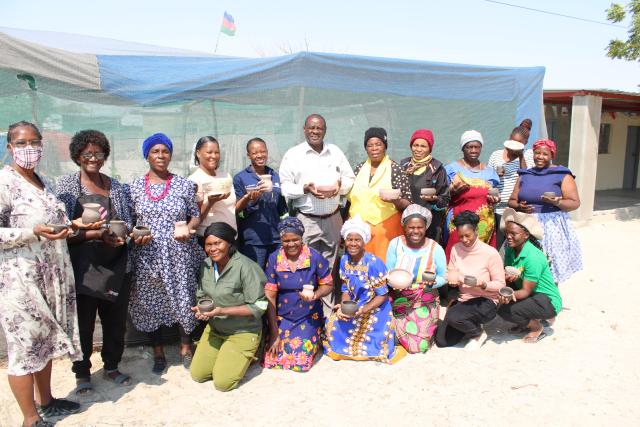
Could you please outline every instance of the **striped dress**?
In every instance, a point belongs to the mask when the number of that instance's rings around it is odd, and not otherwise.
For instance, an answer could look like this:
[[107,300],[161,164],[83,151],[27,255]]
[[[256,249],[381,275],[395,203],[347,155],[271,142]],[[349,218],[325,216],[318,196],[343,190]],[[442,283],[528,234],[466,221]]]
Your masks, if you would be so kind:
[[[497,214],[501,215],[508,206],[508,201],[513,191],[516,182],[519,176],[517,172],[520,167],[519,159],[517,158],[509,162],[505,162],[503,158],[504,148],[493,152],[490,157],[487,165],[495,170],[499,166],[504,166],[504,174],[500,178],[500,183],[497,185],[500,192],[500,202],[494,206]],[[524,150],[524,156],[527,168],[531,168],[534,164],[533,159],[533,150]]]

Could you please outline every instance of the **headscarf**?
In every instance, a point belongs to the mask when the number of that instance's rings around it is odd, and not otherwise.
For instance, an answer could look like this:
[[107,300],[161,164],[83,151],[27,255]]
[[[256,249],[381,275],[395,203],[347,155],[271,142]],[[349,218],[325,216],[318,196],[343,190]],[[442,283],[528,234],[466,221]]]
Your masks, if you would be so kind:
[[305,229],[303,224],[300,219],[294,216],[290,216],[285,218],[279,223],[277,228],[280,235],[281,236],[287,233],[293,233],[298,235],[303,236]]
[[408,220],[418,217],[423,219],[426,223],[426,229],[430,226],[432,219],[432,215],[430,211],[426,208],[417,204],[410,204],[403,212],[401,218],[401,224],[404,226]]
[[375,137],[383,141],[386,150],[388,147],[387,137],[387,133],[385,129],[376,127],[371,127],[365,131],[364,140],[364,146],[366,150],[368,140]]
[[412,155],[410,162],[407,166],[405,171],[407,175],[415,174],[419,175],[423,173],[425,168],[429,165],[433,158],[431,152],[433,148],[435,142],[432,130],[424,129],[420,129],[415,131],[412,135],[410,139],[410,148],[416,139],[422,139],[426,140],[429,146],[430,153],[424,158],[419,160]]
[[161,133],[157,133],[152,135],[145,139],[142,145],[142,152],[145,159],[148,157],[149,152],[153,146],[160,144],[165,145],[168,149],[171,155],[173,151],[173,147],[172,142],[165,134]]
[[205,240],[208,236],[212,235],[226,241],[230,244],[234,244],[235,242],[236,230],[228,224],[224,222],[214,222],[207,227],[204,232],[204,236]]
[[533,150],[535,150],[541,147],[546,147],[550,150],[552,158],[553,159],[555,159],[556,151],[556,145],[554,141],[549,139],[540,139],[535,142],[533,146]]
[[365,222],[361,219],[359,215],[356,216],[346,221],[343,225],[341,229],[341,233],[342,237],[346,240],[348,234],[353,233],[359,234],[362,238],[365,244],[369,242],[371,238],[371,233],[370,226]]
[[463,149],[465,145],[470,142],[476,141],[483,145],[483,138],[480,132],[475,130],[466,130],[462,135],[460,141],[460,145]]

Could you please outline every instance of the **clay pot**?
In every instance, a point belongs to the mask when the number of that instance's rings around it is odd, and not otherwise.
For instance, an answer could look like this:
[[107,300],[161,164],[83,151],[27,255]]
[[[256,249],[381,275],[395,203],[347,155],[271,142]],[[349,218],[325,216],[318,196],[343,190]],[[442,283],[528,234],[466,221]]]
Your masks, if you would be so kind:
[[399,199],[401,194],[401,190],[399,189],[380,189],[379,191],[379,195],[382,199],[389,200],[395,200]]
[[543,195],[544,197],[553,198],[557,197],[556,193],[554,192],[544,192]]
[[184,236],[188,236],[190,233],[190,231],[186,221],[176,221],[174,225],[174,238],[182,237]]
[[263,174],[265,175],[259,175],[260,180],[259,187],[263,188],[264,192],[268,193],[272,191],[273,187],[272,179],[271,175],[267,174]]
[[150,235],[151,233],[150,229],[148,227],[142,226],[135,226],[132,231],[133,234],[135,238],[146,236]]
[[347,316],[351,316],[355,315],[358,310],[358,306],[356,302],[352,301],[343,301],[341,305],[341,310],[343,314]]
[[81,219],[83,224],[89,224],[97,222],[101,220],[101,216],[99,210],[101,205],[97,203],[86,203],[82,205],[83,207],[83,211]]
[[315,186],[316,191],[323,194],[323,195],[328,196],[332,195],[336,190],[336,185],[334,184],[326,184],[324,185],[319,185]]
[[435,282],[437,276],[435,272],[432,272],[426,271],[422,273],[422,280],[425,282],[432,283],[430,282]]
[[66,224],[45,224],[46,227],[49,227],[54,230],[52,234],[57,234],[70,227]]
[[496,197],[499,197],[500,193],[498,188],[492,188],[488,190],[488,195]]
[[432,196],[436,195],[437,191],[435,188],[428,187],[426,188],[422,188],[420,192],[421,195],[426,196]]
[[509,276],[515,276],[519,277],[521,273],[519,269],[515,267],[511,266],[506,266],[505,269],[505,274]]
[[502,287],[504,288],[500,288],[498,292],[500,296],[508,298],[510,298],[513,296],[514,292],[514,291],[512,288],[508,287]]
[[396,268],[389,271],[387,278],[389,284],[392,288],[397,289],[405,289],[409,287],[413,281],[413,275],[409,272],[403,269]]
[[464,278],[464,284],[468,286],[476,286],[477,284],[477,279],[475,276],[469,275],[465,275]]
[[503,176],[505,172],[505,170],[504,166],[496,166],[495,170],[496,172],[499,176]]
[[111,232],[119,238],[125,239],[127,234],[127,226],[125,222],[121,220],[111,220],[109,223],[109,227]]
[[215,307],[213,300],[209,298],[202,298],[198,301],[197,305],[201,313],[204,313],[212,311]]
[[307,297],[313,297],[314,293],[314,285],[309,284],[305,284],[304,286],[303,284],[303,290],[301,293]]
[[231,178],[227,177],[221,177],[223,178],[216,177],[212,177],[207,182],[202,185],[202,190],[206,196],[213,195],[219,195],[223,194],[230,193],[232,188],[233,183]]

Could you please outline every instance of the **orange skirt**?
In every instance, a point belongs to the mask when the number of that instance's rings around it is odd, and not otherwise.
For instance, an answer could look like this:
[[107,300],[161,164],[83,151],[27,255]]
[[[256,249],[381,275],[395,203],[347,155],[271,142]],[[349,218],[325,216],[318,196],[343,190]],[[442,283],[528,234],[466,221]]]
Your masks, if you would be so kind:
[[403,234],[404,232],[401,222],[401,213],[398,212],[387,219],[376,225],[369,224],[371,228],[371,240],[365,246],[365,250],[371,253],[382,260],[384,262],[386,262],[386,255],[389,244],[392,239]]

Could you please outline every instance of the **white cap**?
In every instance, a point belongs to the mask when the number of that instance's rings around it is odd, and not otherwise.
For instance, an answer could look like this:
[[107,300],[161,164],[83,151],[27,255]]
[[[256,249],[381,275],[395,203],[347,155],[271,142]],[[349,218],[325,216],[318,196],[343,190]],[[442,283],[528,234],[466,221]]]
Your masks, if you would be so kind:
[[463,133],[460,140],[461,147],[463,147],[468,143],[474,141],[476,141],[483,145],[483,138],[480,132],[479,132],[475,130],[468,130]]

